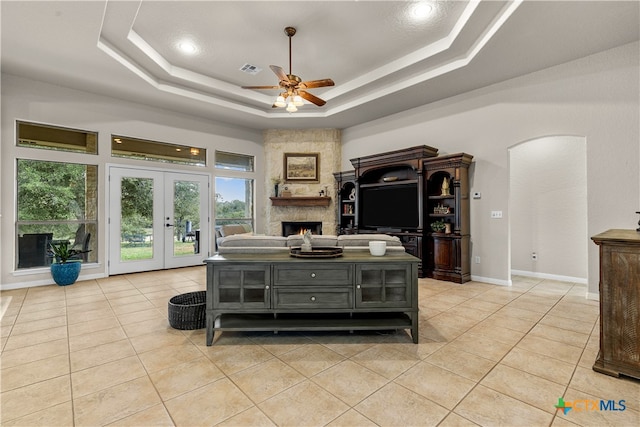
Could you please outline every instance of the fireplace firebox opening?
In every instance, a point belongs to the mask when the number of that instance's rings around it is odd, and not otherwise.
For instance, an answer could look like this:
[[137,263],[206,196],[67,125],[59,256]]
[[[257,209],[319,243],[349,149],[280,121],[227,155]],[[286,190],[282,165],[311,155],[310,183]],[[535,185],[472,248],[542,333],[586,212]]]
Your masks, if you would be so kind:
[[282,236],[286,236],[304,234],[309,229],[313,235],[322,235],[322,221],[282,221]]

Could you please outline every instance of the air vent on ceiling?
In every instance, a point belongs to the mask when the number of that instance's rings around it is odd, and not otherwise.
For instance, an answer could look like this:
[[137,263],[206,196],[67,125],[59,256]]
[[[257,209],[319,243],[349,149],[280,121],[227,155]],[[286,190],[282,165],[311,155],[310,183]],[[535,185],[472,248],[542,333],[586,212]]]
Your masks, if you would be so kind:
[[240,71],[250,74],[254,75],[260,72],[262,69],[256,66],[246,63],[240,69]]

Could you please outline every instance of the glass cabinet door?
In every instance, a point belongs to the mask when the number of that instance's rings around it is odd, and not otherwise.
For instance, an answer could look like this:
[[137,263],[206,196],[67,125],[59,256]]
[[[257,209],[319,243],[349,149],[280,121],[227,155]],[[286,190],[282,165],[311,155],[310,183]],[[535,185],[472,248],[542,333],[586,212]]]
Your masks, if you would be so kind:
[[402,266],[371,264],[364,264],[357,266],[356,277],[356,308],[374,307],[375,308],[411,308],[411,271],[410,266]]

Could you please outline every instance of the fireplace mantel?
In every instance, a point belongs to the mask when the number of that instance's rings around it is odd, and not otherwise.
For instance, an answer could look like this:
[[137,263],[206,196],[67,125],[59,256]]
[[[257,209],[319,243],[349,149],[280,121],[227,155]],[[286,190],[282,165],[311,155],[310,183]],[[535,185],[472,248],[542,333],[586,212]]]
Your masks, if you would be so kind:
[[289,197],[270,197],[273,206],[294,206],[319,207],[329,206],[331,201],[331,197],[321,196],[312,196],[308,197],[302,196],[293,196]]

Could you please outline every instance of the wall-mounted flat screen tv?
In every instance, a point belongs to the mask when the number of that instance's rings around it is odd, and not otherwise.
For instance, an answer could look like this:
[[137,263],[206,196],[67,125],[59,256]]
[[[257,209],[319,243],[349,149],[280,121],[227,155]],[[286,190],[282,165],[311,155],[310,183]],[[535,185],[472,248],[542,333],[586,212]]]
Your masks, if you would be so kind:
[[417,228],[419,224],[419,206],[418,189],[417,184],[400,184],[387,186],[363,188],[360,189],[360,227],[372,229],[384,228],[401,229],[410,229]]

